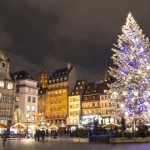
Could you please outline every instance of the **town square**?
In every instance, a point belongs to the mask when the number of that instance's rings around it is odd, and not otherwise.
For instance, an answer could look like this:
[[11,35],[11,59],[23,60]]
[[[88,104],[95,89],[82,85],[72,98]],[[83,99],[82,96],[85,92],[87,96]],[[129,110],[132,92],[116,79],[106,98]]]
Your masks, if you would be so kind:
[[114,3],[107,0],[94,0],[96,1],[84,0],[77,1],[71,0],[41,0],[37,1],[33,0],[12,0],[11,2],[1,1],[0,4],[2,8],[0,12],[0,94],[0,149],[13,150],[17,149],[26,150],[42,149],[63,150],[76,150],[74,149],[93,150],[103,149],[110,150],[150,150],[150,39],[150,18],[149,1],[139,2],[135,0],[129,1],[123,1],[115,0]]

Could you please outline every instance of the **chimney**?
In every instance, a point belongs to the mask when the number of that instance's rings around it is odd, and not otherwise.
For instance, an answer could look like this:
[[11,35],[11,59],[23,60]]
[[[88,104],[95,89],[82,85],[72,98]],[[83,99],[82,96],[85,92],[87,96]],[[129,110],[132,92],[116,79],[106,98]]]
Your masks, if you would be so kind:
[[67,64],[68,70],[70,70],[72,65],[69,63]]

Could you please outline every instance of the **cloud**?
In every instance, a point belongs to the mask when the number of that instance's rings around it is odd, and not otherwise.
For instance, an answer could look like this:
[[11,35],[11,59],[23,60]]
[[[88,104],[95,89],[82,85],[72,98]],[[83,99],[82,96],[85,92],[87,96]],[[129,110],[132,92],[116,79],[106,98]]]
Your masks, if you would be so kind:
[[[111,57],[112,53],[111,49],[114,43],[117,43],[117,35],[121,33],[121,28],[125,21],[127,15],[130,10],[133,14],[137,22],[141,27],[146,35],[150,37],[149,27],[150,21],[149,14],[150,12],[149,7],[150,1],[148,0],[139,1],[135,0],[128,0],[124,1],[116,0],[112,1],[108,0],[37,0],[13,0],[9,1],[0,1],[0,47],[4,48],[10,56],[12,70],[18,70],[22,68],[28,70],[38,78],[41,70],[41,63],[43,59],[47,60],[48,73],[50,73],[59,68],[66,66],[68,61],[76,67],[80,76],[87,77],[91,82],[101,78],[105,70],[106,64],[106,58],[111,66]],[[17,63],[17,61],[21,61],[24,63]]]

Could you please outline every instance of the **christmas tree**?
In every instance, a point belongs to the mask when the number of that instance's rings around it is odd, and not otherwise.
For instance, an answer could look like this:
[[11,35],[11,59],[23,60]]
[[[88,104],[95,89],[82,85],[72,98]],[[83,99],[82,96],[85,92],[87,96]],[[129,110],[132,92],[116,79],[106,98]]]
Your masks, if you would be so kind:
[[116,105],[116,109],[114,110],[114,114],[117,118],[121,120],[122,117],[124,117],[126,121],[126,125],[132,126],[133,125],[142,123],[143,124],[150,122],[150,48],[149,50],[150,43],[148,38],[145,38],[145,36],[137,23],[134,19],[131,13],[129,13],[127,17],[125,25],[122,28],[122,34],[118,39],[118,44],[113,46],[116,47],[112,49],[113,53],[113,54],[112,58],[114,63],[114,67],[110,67],[109,70],[110,75],[114,77],[116,79],[114,83],[108,85],[110,89],[106,92],[110,95],[110,98],[114,101]]

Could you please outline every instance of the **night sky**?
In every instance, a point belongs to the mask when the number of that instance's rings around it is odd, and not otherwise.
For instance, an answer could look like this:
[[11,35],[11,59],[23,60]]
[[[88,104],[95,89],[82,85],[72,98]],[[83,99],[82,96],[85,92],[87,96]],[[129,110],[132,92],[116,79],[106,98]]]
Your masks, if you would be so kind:
[[111,66],[112,62],[111,58],[112,54],[111,48],[113,48],[113,44],[117,44],[117,35],[121,35],[121,28],[125,23],[128,12],[131,12],[146,36],[150,38],[150,0],[0,0],[0,47],[7,54],[10,59],[10,68],[11,72],[25,70],[38,80],[42,66],[42,62],[45,58],[48,75],[50,75],[57,69],[66,67],[68,62],[75,66],[79,77],[79,79],[86,79],[91,82],[101,79],[106,67],[106,60],[108,60],[108,65]]

